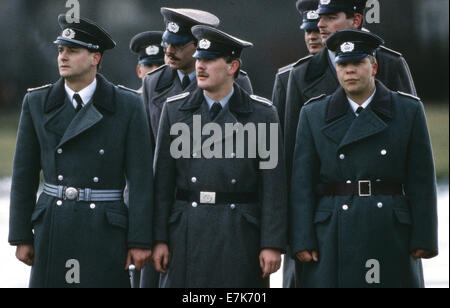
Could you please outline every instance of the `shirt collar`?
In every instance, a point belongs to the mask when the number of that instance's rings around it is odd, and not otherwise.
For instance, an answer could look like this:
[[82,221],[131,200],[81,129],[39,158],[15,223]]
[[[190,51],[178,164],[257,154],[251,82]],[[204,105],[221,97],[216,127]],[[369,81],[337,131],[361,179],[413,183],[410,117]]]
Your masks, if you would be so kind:
[[375,88],[373,93],[364,103],[360,105],[358,104],[352,100],[347,96],[348,102],[349,102],[352,109],[354,113],[358,116],[358,114],[356,114],[356,110],[360,107],[364,108],[365,109],[372,101],[374,97],[376,92],[376,88]]
[[[181,84],[183,81],[183,79],[186,74],[184,74],[179,70],[177,70],[178,76],[180,80]],[[193,72],[188,75],[191,82],[193,81],[193,80],[196,76],[196,71],[194,70]]]
[[[225,107],[228,103],[234,93],[234,87],[231,92],[225,97],[221,100],[218,102],[221,104],[222,108],[226,108]],[[203,94],[206,101],[208,105],[208,106],[210,110],[212,106],[216,101],[215,101],[207,96],[204,90],[203,93]]]
[[83,102],[83,107],[90,101],[94,94],[97,86],[97,80],[98,79],[94,78],[94,81],[89,85],[80,91],[79,92],[75,92],[71,89],[65,83],[65,89],[67,96],[69,100],[74,106],[75,108],[77,107],[77,103],[73,98],[74,94],[78,93],[80,96]]

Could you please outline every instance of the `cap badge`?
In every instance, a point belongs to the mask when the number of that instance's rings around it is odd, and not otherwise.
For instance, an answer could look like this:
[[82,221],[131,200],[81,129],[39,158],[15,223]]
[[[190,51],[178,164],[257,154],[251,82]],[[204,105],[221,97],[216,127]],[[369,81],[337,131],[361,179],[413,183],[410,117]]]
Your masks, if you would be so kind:
[[62,37],[69,39],[74,39],[76,34],[75,31],[69,28],[68,28],[64,30],[62,34]]
[[320,0],[320,4],[322,5],[326,5],[330,4],[331,0]]
[[351,52],[353,51],[355,47],[353,43],[349,42],[347,42],[341,45],[341,51],[345,53]]
[[319,18],[319,15],[315,12],[317,11],[308,11],[307,14],[307,19],[310,20],[315,20]]
[[169,22],[167,28],[167,30],[173,33],[178,33],[180,29],[180,27],[177,23],[173,22]]
[[200,49],[204,49],[206,50],[210,48],[211,47],[211,43],[210,41],[206,39],[202,39],[202,41],[201,39],[199,43],[199,47]]
[[156,55],[158,54],[160,49],[159,48],[159,47],[155,45],[150,45],[152,46],[148,46],[145,51],[146,51],[146,54],[150,56]]

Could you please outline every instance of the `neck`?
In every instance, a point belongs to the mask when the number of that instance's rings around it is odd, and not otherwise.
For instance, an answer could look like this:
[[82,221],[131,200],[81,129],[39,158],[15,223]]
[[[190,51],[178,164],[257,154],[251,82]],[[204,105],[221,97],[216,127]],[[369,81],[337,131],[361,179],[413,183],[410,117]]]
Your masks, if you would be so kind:
[[366,89],[358,93],[347,93],[348,97],[353,101],[359,105],[361,105],[371,97],[375,90],[375,83],[373,83]]
[[218,89],[212,90],[213,91],[207,90],[205,90],[205,93],[208,97],[217,102],[221,100],[231,93],[231,92],[233,88],[233,82],[229,83],[227,83],[222,86]]
[[94,81],[96,74],[95,72],[91,72],[93,73],[89,73],[82,76],[72,77],[65,78],[65,82],[68,87],[75,92],[79,92],[88,86]]

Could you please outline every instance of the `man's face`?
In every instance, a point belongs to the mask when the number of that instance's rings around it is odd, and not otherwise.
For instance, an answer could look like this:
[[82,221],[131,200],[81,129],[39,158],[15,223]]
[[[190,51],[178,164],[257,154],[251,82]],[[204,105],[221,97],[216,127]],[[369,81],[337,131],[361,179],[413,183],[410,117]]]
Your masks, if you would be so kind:
[[360,22],[359,20],[362,16],[359,14],[355,14],[355,16],[351,18],[347,18],[345,12],[341,12],[333,14],[328,14],[320,15],[320,20],[318,24],[319,30],[323,45],[329,36],[334,33],[340,30],[349,29],[358,29]]
[[312,30],[309,30],[305,31],[305,42],[310,54],[316,54],[320,52],[323,48],[324,46],[321,39],[320,33],[321,32]]
[[60,76],[64,78],[76,78],[84,75],[88,73],[97,66],[99,62],[101,57],[100,53],[94,53],[90,52],[85,48],[77,48],[60,45],[58,47],[58,65]]
[[184,72],[190,73],[195,65],[195,59],[192,57],[195,52],[196,48],[194,40],[182,45],[174,45],[165,43],[165,52],[167,63],[172,69],[176,70],[180,70]]
[[137,69],[137,74],[139,78],[143,80],[148,73],[152,72],[160,66],[158,64],[148,65],[142,64],[138,64]]
[[228,82],[233,82],[233,76],[236,71],[235,65],[226,62],[224,58],[217,58],[215,59],[197,59],[196,64],[196,70],[198,87],[204,90],[211,92],[215,92]]
[[336,67],[338,79],[340,84],[348,95],[356,95],[361,94],[370,89],[374,83],[375,75],[376,75],[378,66],[377,63],[371,63],[370,59],[368,57],[354,62],[344,63],[338,63]]

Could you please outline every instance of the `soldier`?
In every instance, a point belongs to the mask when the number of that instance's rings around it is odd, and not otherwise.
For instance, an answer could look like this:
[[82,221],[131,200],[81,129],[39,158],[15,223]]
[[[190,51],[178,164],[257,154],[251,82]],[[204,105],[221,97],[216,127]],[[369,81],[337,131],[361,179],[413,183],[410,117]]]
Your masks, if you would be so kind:
[[435,174],[431,146],[423,106],[418,98],[405,93],[391,91],[375,78],[378,67],[374,52],[384,41],[373,34],[357,30],[344,30],[336,33],[327,40],[327,48],[336,53],[337,75],[340,86],[332,96],[323,95],[307,104],[301,111],[295,150],[291,194],[291,246],[296,256],[303,264],[299,287],[424,287],[421,258],[432,258],[438,254],[437,239],[437,214]]
[[[162,108],[167,98],[188,91],[196,90],[197,84],[195,77],[195,59],[191,56],[194,54],[197,42],[191,32],[192,26],[202,24],[217,27],[220,21],[215,15],[203,11],[190,9],[175,9],[162,7],[161,12],[164,17],[166,25],[166,30],[163,36],[163,43],[168,62],[168,64],[163,66],[146,76],[143,83],[143,100],[149,112],[150,124],[154,139],[156,140]],[[252,93],[252,87],[246,73],[243,71],[237,81],[247,92]]]
[[[286,103],[285,126],[284,134],[287,171],[289,182],[292,168],[292,159],[300,110],[307,101],[322,94],[331,95],[339,85],[336,75],[334,59],[334,53],[325,48],[321,52],[313,57],[305,58],[294,65],[289,78]],[[317,12],[321,17],[318,25],[324,44],[329,35],[339,30],[348,29],[362,29],[363,15],[367,0],[321,0]],[[415,87],[407,63],[400,53],[381,46],[375,54],[379,65],[377,78],[386,85],[389,89],[402,91],[411,94],[416,95]]]
[[[153,198],[152,153],[148,124],[145,117],[145,110],[138,94],[133,91],[114,86],[101,75],[97,71],[104,52],[115,47],[115,43],[107,32],[93,22],[83,19],[78,23],[68,23],[64,13],[57,18],[62,32],[55,42],[58,46],[58,65],[61,78],[54,84],[35,89],[30,89],[24,99],[15,154],[11,193],[9,243],[17,247],[16,257],[31,267],[30,287],[131,287],[127,269],[132,262],[139,270],[151,259]],[[123,202],[123,190],[126,179],[129,183],[130,199],[128,209]],[[41,170],[45,181],[43,192],[35,203]]]
[[[155,157],[155,188],[156,198],[154,262],[155,268],[165,274],[161,277],[163,287],[269,287],[269,274],[278,270],[281,262],[281,252],[285,249],[287,226],[285,190],[285,174],[280,130],[273,129],[275,144],[271,144],[278,152],[279,161],[273,168],[261,169],[259,164],[267,159],[258,154],[253,159],[251,155],[236,156],[239,151],[236,147],[242,140],[244,148],[258,146],[266,137],[261,133],[242,139],[249,126],[261,125],[266,133],[270,125],[280,128],[275,108],[268,100],[249,94],[233,82],[239,73],[241,51],[252,44],[208,26],[195,26],[192,30],[199,43],[195,54],[198,89],[168,99],[163,109]],[[222,130],[229,124],[239,128],[237,132],[220,133],[208,147],[208,141],[202,138],[203,148],[194,146],[188,155],[177,159],[173,155],[175,135],[171,133],[181,122],[187,131],[194,133],[197,124],[206,129],[213,124]],[[206,158],[205,151],[209,151],[212,145],[221,157]],[[230,142],[235,152],[227,146]],[[246,125],[240,131],[239,124]]]
[[[305,30],[305,43],[310,54],[307,58],[321,51],[324,46],[321,40],[319,30],[317,26],[319,20],[319,16],[316,12],[318,5],[318,0],[298,0],[296,4],[297,9],[303,17],[303,22],[299,29]],[[284,128],[285,107],[286,101],[286,94],[289,75],[295,63],[292,63],[278,70],[275,80],[272,98],[273,103],[277,109],[282,129]],[[293,288],[295,285],[295,261],[289,257],[291,255],[286,254],[283,264],[283,288]],[[298,61],[302,61],[305,59],[303,58]]]
[[[317,26],[319,19],[319,15],[315,12],[318,7],[318,0],[298,0],[296,4],[297,9],[303,17],[303,22],[299,28],[305,31],[305,43],[310,54],[307,58],[320,52],[324,46],[321,40],[319,30]],[[286,94],[289,75],[295,63],[292,63],[279,69],[277,74],[275,80],[272,98],[273,104],[277,108],[282,129],[284,129],[284,123],[286,98]],[[298,61],[303,61],[303,58]]]
[[[163,32],[161,31],[147,31],[138,34],[131,39],[130,44],[130,49],[133,53],[138,55],[138,64],[136,68],[136,72],[138,77],[143,81],[146,75],[150,73],[158,68],[164,64],[164,51],[161,45]],[[142,87],[137,91],[142,94]]]

